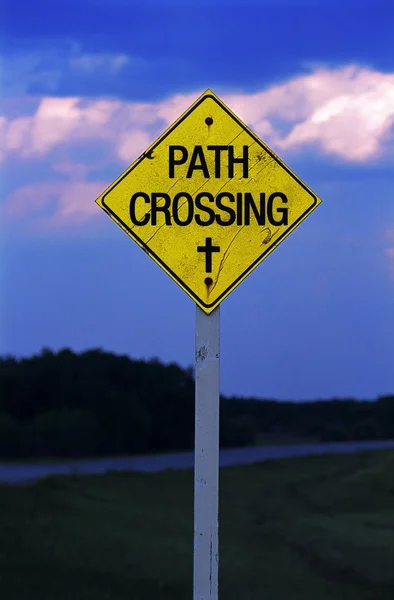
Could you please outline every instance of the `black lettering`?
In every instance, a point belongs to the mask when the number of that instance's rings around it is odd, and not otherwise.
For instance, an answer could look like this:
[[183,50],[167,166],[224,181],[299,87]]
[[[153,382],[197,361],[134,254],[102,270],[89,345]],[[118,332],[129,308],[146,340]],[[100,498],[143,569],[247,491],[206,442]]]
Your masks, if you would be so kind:
[[217,195],[216,200],[216,204],[219,209],[230,215],[229,219],[224,221],[220,215],[216,215],[216,221],[219,225],[226,226],[231,225],[235,222],[236,216],[234,209],[230,207],[223,204],[222,201],[223,198],[228,198],[230,202],[234,202],[234,196],[230,193],[222,192]]
[[238,225],[242,225],[243,223],[243,196],[242,192],[238,192],[236,196],[237,196],[236,200],[237,206],[236,212],[237,216],[237,220],[236,224]]
[[[209,192],[200,192],[194,197],[188,192],[179,192],[172,199],[168,193],[154,192],[150,195],[144,192],[136,192],[130,197],[129,212],[131,223],[135,226],[143,226],[151,223],[152,226],[162,225],[170,226],[174,223],[180,226],[190,225],[194,219],[195,223],[200,226],[210,226],[216,222],[219,226],[244,225],[250,225],[251,221],[263,226],[268,222],[274,226],[288,226],[288,207],[279,205],[287,204],[288,200],[285,194],[281,192],[273,192],[266,202],[266,193],[260,192],[259,205],[251,192],[241,193],[221,192],[215,196]],[[138,219],[136,207],[138,200],[151,205],[145,214]],[[158,213],[163,213],[164,217],[159,224]]]
[[[153,225],[157,225],[157,212],[164,212],[165,218],[165,225],[171,225],[171,219],[170,208],[171,200],[168,194],[164,193],[152,193],[152,207],[151,211],[152,215],[151,224]],[[159,206],[158,202],[158,198],[164,198],[164,204]]]
[[221,160],[220,153],[223,151],[228,149],[228,146],[220,145],[216,146],[212,145],[213,146],[207,146],[207,150],[211,151],[211,150],[215,152],[215,158],[214,156],[215,164],[215,178],[220,178],[221,174]]
[[234,175],[234,163],[241,163],[243,166],[243,177],[246,178],[248,177],[248,146],[244,144],[243,149],[243,158],[234,158],[234,146],[229,146],[228,149],[229,153],[228,154],[228,177],[233,179]]
[[209,202],[214,202],[214,198],[212,194],[208,192],[202,192],[197,195],[195,201],[195,205],[198,210],[205,212],[209,215],[209,219],[204,221],[199,214],[195,214],[195,221],[198,225],[205,226],[212,225],[215,220],[215,211],[210,207],[202,205],[202,198],[207,197]]
[[[174,223],[180,226],[187,226],[192,222],[194,209],[192,196],[188,193],[184,192],[180,192],[176,194],[173,200],[173,206],[172,210]],[[188,212],[187,217],[185,221],[181,221],[179,216],[179,212],[180,208],[186,204],[187,202],[188,208]],[[183,202],[179,207],[179,202],[182,198],[186,198],[186,202]]]
[[[169,146],[169,177],[174,179],[175,175],[175,165],[180,165],[185,163],[188,157],[187,149],[183,146]],[[182,154],[181,158],[176,160],[175,157],[175,152],[179,150]]]
[[[208,168],[203,151],[202,146],[198,145],[194,147],[193,153],[191,157],[190,162],[186,176],[186,178],[191,178],[194,170],[202,170],[205,178],[209,178],[209,173]],[[197,159],[200,159],[201,164],[196,164]]]
[[259,213],[251,193],[247,192],[245,195],[244,204],[245,208],[244,217],[245,221],[244,222],[245,225],[250,225],[250,208],[252,208],[256,220],[259,225],[265,225],[265,193],[260,193],[260,211]]
[[287,198],[285,194],[280,192],[276,192],[271,194],[268,200],[267,205],[267,214],[268,220],[272,225],[276,225],[278,226],[283,225],[288,226],[288,208],[277,208],[276,212],[282,215],[281,220],[275,220],[273,213],[273,203],[275,198],[280,197],[283,203],[287,203],[288,202]]
[[131,221],[135,226],[143,226],[147,224],[150,220],[150,216],[149,212],[145,214],[142,220],[137,220],[135,212],[135,207],[137,199],[140,197],[144,199],[145,203],[149,204],[150,200],[149,195],[143,192],[137,192],[131,197],[130,202],[129,212]]

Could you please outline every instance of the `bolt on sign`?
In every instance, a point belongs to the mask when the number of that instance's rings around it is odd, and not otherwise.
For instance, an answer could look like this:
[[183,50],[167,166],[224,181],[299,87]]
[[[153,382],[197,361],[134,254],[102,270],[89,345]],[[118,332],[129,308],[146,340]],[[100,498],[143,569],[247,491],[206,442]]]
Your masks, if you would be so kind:
[[206,313],[212,312],[248,274],[260,264],[318,205],[321,201],[279,158],[263,141],[258,138],[212,91],[207,90],[99,197],[96,201],[195,302]]

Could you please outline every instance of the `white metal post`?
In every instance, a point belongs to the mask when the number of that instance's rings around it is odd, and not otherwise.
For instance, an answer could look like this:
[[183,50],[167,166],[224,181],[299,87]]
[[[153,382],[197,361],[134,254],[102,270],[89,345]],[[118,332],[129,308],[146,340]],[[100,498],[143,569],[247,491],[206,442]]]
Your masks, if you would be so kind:
[[194,475],[194,527],[193,600],[218,600],[218,511],[219,483],[219,374],[220,342],[220,306],[208,315],[196,305],[195,414],[195,452]]

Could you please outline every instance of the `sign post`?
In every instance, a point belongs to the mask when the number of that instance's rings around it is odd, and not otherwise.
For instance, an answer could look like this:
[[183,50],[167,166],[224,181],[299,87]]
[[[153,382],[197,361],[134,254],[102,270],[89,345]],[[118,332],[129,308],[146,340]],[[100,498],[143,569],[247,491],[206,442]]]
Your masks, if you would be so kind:
[[218,481],[219,459],[219,317],[220,303],[322,202],[295,173],[211,91],[207,90],[140,156],[95,201],[196,303],[195,475],[194,482],[194,565],[193,600],[218,600]]
[[193,572],[193,600],[218,600],[218,501],[219,479],[219,372],[220,350],[220,306],[208,315],[196,305],[195,412],[195,455],[194,478],[194,549]]

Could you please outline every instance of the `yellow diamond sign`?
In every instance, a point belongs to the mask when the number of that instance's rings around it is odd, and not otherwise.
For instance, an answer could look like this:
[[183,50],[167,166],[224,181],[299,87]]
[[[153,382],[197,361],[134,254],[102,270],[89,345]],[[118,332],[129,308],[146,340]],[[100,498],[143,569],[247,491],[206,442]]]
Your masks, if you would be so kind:
[[231,291],[284,240],[321,201],[215,94],[208,90],[193,103],[96,201],[206,313],[212,312]]

